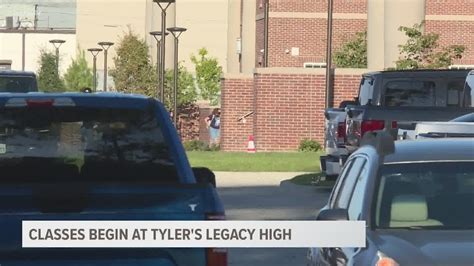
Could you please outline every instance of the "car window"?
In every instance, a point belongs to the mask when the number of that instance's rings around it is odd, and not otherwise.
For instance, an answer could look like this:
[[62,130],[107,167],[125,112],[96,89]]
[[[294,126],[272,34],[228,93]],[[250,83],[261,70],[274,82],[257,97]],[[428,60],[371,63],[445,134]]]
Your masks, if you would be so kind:
[[348,172],[346,177],[341,185],[341,188],[337,196],[334,206],[334,208],[347,208],[354,186],[365,163],[367,159],[360,157],[356,157],[349,171]]
[[464,83],[462,80],[454,80],[456,81],[452,81],[448,82],[447,87],[447,106],[460,106],[461,101],[461,97],[463,89]]
[[[359,94],[359,101],[360,105],[366,105],[369,103],[369,99],[371,101],[373,101],[372,97],[373,97],[373,79],[366,77],[364,77],[361,82]],[[374,104],[373,102],[371,103]]]
[[415,227],[420,228],[426,227],[434,229],[470,229],[474,228],[474,182],[474,164],[470,162],[454,162],[435,162],[385,165],[381,168],[380,179],[380,184],[376,190],[378,195],[375,213],[377,227],[384,228]]
[[0,76],[0,92],[11,92],[15,93],[26,92],[34,91],[34,83],[35,81],[33,77],[9,76]]
[[364,195],[366,190],[365,189],[367,185],[369,171],[369,164],[365,163],[358,177],[357,176],[355,187],[351,197],[348,209],[349,220],[358,220],[362,211]]
[[384,101],[386,106],[393,106],[391,107],[400,106],[435,106],[435,83],[431,81],[390,81],[385,86],[385,94]]
[[464,105],[467,107],[474,107],[474,73],[469,75],[468,74],[466,81],[464,91]]
[[354,160],[350,160],[346,162],[337,180],[330,198],[329,203],[330,206],[333,207],[338,194],[341,188],[341,184],[343,183],[352,164]]
[[[0,181],[27,179],[41,181],[39,172],[45,169],[53,169],[58,172],[58,178],[78,178],[90,180],[102,179],[131,181],[143,179],[153,179],[162,178],[167,181],[178,181],[173,161],[160,127],[152,111],[144,111],[136,109],[76,108],[37,108],[33,111],[25,108],[12,108],[0,110],[0,170],[2,174]],[[55,178],[55,173],[43,178]]]

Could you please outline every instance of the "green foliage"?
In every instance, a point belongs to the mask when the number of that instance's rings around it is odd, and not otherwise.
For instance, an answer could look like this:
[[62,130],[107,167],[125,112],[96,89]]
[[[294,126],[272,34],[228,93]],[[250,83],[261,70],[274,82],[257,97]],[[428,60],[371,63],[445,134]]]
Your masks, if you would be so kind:
[[367,31],[362,32],[357,32],[353,38],[346,43],[342,45],[339,50],[334,53],[334,62],[337,67],[344,68],[367,68]]
[[187,141],[183,142],[184,149],[187,151],[204,151],[208,150],[209,147],[208,146],[205,142],[197,140],[190,140],[192,141]]
[[63,92],[65,89],[64,83],[57,72],[56,57],[53,53],[42,50],[40,54],[40,57],[38,62],[40,66],[38,73],[38,86],[40,91],[47,92]]
[[[192,74],[180,63],[178,70],[178,84],[177,103],[178,107],[180,107],[191,104],[195,103],[197,99],[197,93]],[[173,99],[174,73],[173,69],[168,69],[165,74],[165,106],[171,110]]]
[[205,48],[201,48],[198,52],[198,56],[192,55],[190,60],[195,64],[196,78],[196,82],[199,89],[201,97],[206,100],[210,101],[212,105],[218,105],[220,97],[220,93],[221,89],[220,85],[220,81],[222,73],[222,68],[219,64],[217,59],[213,57],[208,57],[208,52]]
[[130,30],[122,36],[116,48],[116,57],[114,57],[115,69],[111,70],[110,73],[114,80],[117,91],[128,93],[133,93],[146,95],[151,97],[157,95],[157,77],[156,72],[149,59],[149,51],[146,42]]
[[396,69],[431,69],[446,68],[452,64],[453,59],[460,59],[465,50],[465,47],[461,45],[452,45],[444,47],[440,47],[439,43],[438,43],[440,35],[436,33],[423,33],[423,23],[416,24],[412,27],[400,27],[399,30],[405,33],[408,38],[407,42],[403,45],[399,45],[399,49],[402,56],[396,63]]
[[66,91],[79,91],[86,87],[93,87],[93,74],[91,70],[88,66],[87,61],[85,55],[85,51],[80,51],[76,59],[73,60],[66,73],[64,76],[64,80],[66,84]]
[[321,146],[317,141],[309,139],[304,139],[300,141],[299,147],[299,151],[304,152],[316,152],[320,150],[321,148]]
[[187,151],[218,151],[220,150],[220,146],[215,144],[208,146],[205,142],[197,140],[190,140],[192,141],[187,141],[183,142],[184,149]]

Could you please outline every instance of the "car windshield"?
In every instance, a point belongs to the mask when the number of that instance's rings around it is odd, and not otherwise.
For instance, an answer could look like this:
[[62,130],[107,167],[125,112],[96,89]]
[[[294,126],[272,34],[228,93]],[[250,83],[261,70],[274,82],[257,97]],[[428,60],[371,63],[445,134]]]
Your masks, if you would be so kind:
[[35,81],[33,77],[25,76],[0,76],[0,92],[9,92],[18,93],[34,91],[34,83]]
[[474,162],[449,162],[396,164],[384,165],[381,170],[381,174],[376,196],[375,219],[377,228],[403,228],[418,229],[422,228],[439,229],[474,229]]
[[158,175],[175,180],[177,175],[160,127],[152,112],[129,109],[82,108],[67,108],[13,108],[0,110],[0,170],[2,174],[0,182],[17,181],[24,179],[31,181],[42,181],[49,178],[78,178],[116,180],[132,180],[154,178]]

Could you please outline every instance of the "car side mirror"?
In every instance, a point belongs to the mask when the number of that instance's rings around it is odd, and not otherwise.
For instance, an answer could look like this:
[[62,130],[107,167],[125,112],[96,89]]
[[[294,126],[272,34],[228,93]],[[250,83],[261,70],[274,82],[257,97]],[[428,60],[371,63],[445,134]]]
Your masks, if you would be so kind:
[[216,180],[215,175],[209,168],[201,167],[193,167],[192,169],[197,182],[197,183],[204,184],[212,184],[215,188],[216,186]]
[[316,220],[321,221],[345,221],[349,220],[348,213],[347,209],[326,209],[320,211],[316,219]]

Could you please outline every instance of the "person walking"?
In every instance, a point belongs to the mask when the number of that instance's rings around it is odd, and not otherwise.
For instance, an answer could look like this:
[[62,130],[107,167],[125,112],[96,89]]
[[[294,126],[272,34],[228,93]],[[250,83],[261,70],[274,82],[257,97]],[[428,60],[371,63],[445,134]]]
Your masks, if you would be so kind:
[[219,108],[215,108],[210,115],[205,118],[205,121],[208,127],[210,136],[210,146],[215,145],[219,145],[220,139],[220,115],[221,113]]

